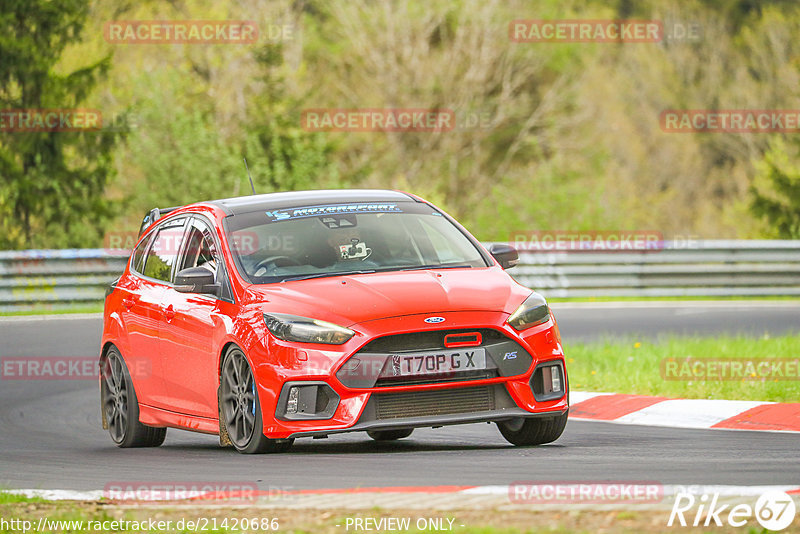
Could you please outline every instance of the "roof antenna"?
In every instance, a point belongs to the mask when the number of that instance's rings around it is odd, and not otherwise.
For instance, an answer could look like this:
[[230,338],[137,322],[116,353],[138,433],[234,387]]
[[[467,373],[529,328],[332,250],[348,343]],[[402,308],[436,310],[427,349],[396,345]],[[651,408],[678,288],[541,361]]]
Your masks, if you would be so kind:
[[256,194],[255,191],[253,182],[252,177],[250,173],[249,168],[247,164],[246,158],[243,158],[244,162],[247,172],[251,187],[252,193],[254,195]]

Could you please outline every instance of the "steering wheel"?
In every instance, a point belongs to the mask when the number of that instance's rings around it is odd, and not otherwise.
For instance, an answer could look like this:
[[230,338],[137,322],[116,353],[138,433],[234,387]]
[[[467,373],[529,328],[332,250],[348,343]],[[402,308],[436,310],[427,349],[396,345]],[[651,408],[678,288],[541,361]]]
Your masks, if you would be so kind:
[[255,267],[254,276],[262,276],[270,270],[274,270],[276,267],[297,266],[302,265],[298,261],[288,256],[282,255],[277,255],[268,257],[258,262]]

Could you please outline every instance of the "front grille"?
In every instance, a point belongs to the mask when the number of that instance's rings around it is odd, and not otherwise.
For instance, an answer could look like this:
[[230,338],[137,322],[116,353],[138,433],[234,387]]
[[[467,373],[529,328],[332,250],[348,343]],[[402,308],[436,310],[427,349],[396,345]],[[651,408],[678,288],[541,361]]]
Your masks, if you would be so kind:
[[457,388],[433,391],[373,394],[372,398],[375,402],[377,419],[388,419],[443,415],[488,411],[495,410],[495,401],[492,389],[488,385],[479,387]]
[[[509,340],[506,336],[494,329],[476,329],[453,329],[417,332],[385,336],[372,341],[362,348],[359,352],[393,353],[394,354],[427,350],[445,349],[445,337],[449,335],[480,332],[482,339],[481,346],[485,347],[490,344]],[[496,369],[490,369],[472,372],[451,373],[444,375],[431,375],[416,377],[382,377],[377,379],[375,387],[384,387],[430,384],[446,382],[475,380],[495,378],[500,376]]]
[[[354,366],[342,365],[336,374],[341,383],[347,388],[375,388],[397,386],[409,386],[438,383],[472,381],[521,375],[529,369],[533,358],[519,343],[501,331],[489,328],[463,328],[414,332],[384,336],[372,340],[352,356],[360,361]],[[392,362],[387,360],[394,355],[406,355],[421,352],[458,349],[446,349],[444,339],[450,334],[481,333],[482,343],[478,346],[486,351],[487,369],[467,371],[460,369],[450,373],[407,376],[387,376],[391,370]],[[464,347],[464,351],[472,348]]]
[[433,374],[425,376],[415,377],[382,377],[378,379],[375,385],[377,387],[385,387],[432,384],[437,383],[489,379],[496,378],[500,376],[496,369],[485,369],[487,370],[471,371],[457,373],[439,374]]
[[499,331],[492,329],[470,329],[453,329],[417,332],[384,336],[376,339],[361,348],[358,352],[375,353],[381,353],[385,352],[394,353],[441,349],[445,348],[444,339],[446,335],[473,332],[480,332],[482,337],[482,346],[501,341],[508,341],[507,337]]

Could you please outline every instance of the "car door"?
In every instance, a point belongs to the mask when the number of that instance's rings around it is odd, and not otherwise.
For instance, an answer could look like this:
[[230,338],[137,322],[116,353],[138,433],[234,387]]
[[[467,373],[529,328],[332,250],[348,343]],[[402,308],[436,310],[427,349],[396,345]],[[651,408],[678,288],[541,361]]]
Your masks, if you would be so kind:
[[216,237],[209,222],[202,217],[193,217],[189,223],[187,234],[176,271],[194,267],[205,267],[216,273],[215,281],[222,287],[219,296],[205,294],[181,293],[170,286],[163,295],[162,306],[167,316],[160,333],[163,355],[162,361],[165,389],[170,406],[179,413],[217,419],[218,353],[225,330],[224,323],[226,319],[224,309],[230,300],[230,289],[223,259],[219,251]]
[[166,221],[153,231],[154,237],[142,261],[139,282],[137,309],[138,320],[142,323],[140,339],[136,351],[148,358],[150,375],[146,397],[138,400],[144,404],[169,409],[164,389],[164,370],[163,366],[164,348],[160,337],[166,317],[163,308],[164,292],[171,287],[180,246],[186,229],[187,217],[180,217]]
[[152,405],[152,399],[160,387],[162,381],[153,372],[154,358],[158,351],[158,334],[161,317],[160,304],[164,287],[145,278],[141,273],[147,253],[156,232],[152,232],[134,249],[129,270],[130,275],[119,280],[116,289],[122,296],[118,311],[127,343],[120,346],[136,390],[139,402]]

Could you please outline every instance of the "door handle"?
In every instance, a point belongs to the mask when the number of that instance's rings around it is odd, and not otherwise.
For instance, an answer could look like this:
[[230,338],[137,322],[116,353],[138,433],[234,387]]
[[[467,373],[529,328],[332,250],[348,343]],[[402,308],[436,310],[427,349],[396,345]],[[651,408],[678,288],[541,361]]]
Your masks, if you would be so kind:
[[125,307],[129,309],[133,307],[136,301],[134,299],[125,297],[127,298],[122,298],[122,302]]
[[175,311],[173,305],[170,304],[170,305],[163,309],[164,314],[168,322],[169,321],[173,319],[175,315]]

